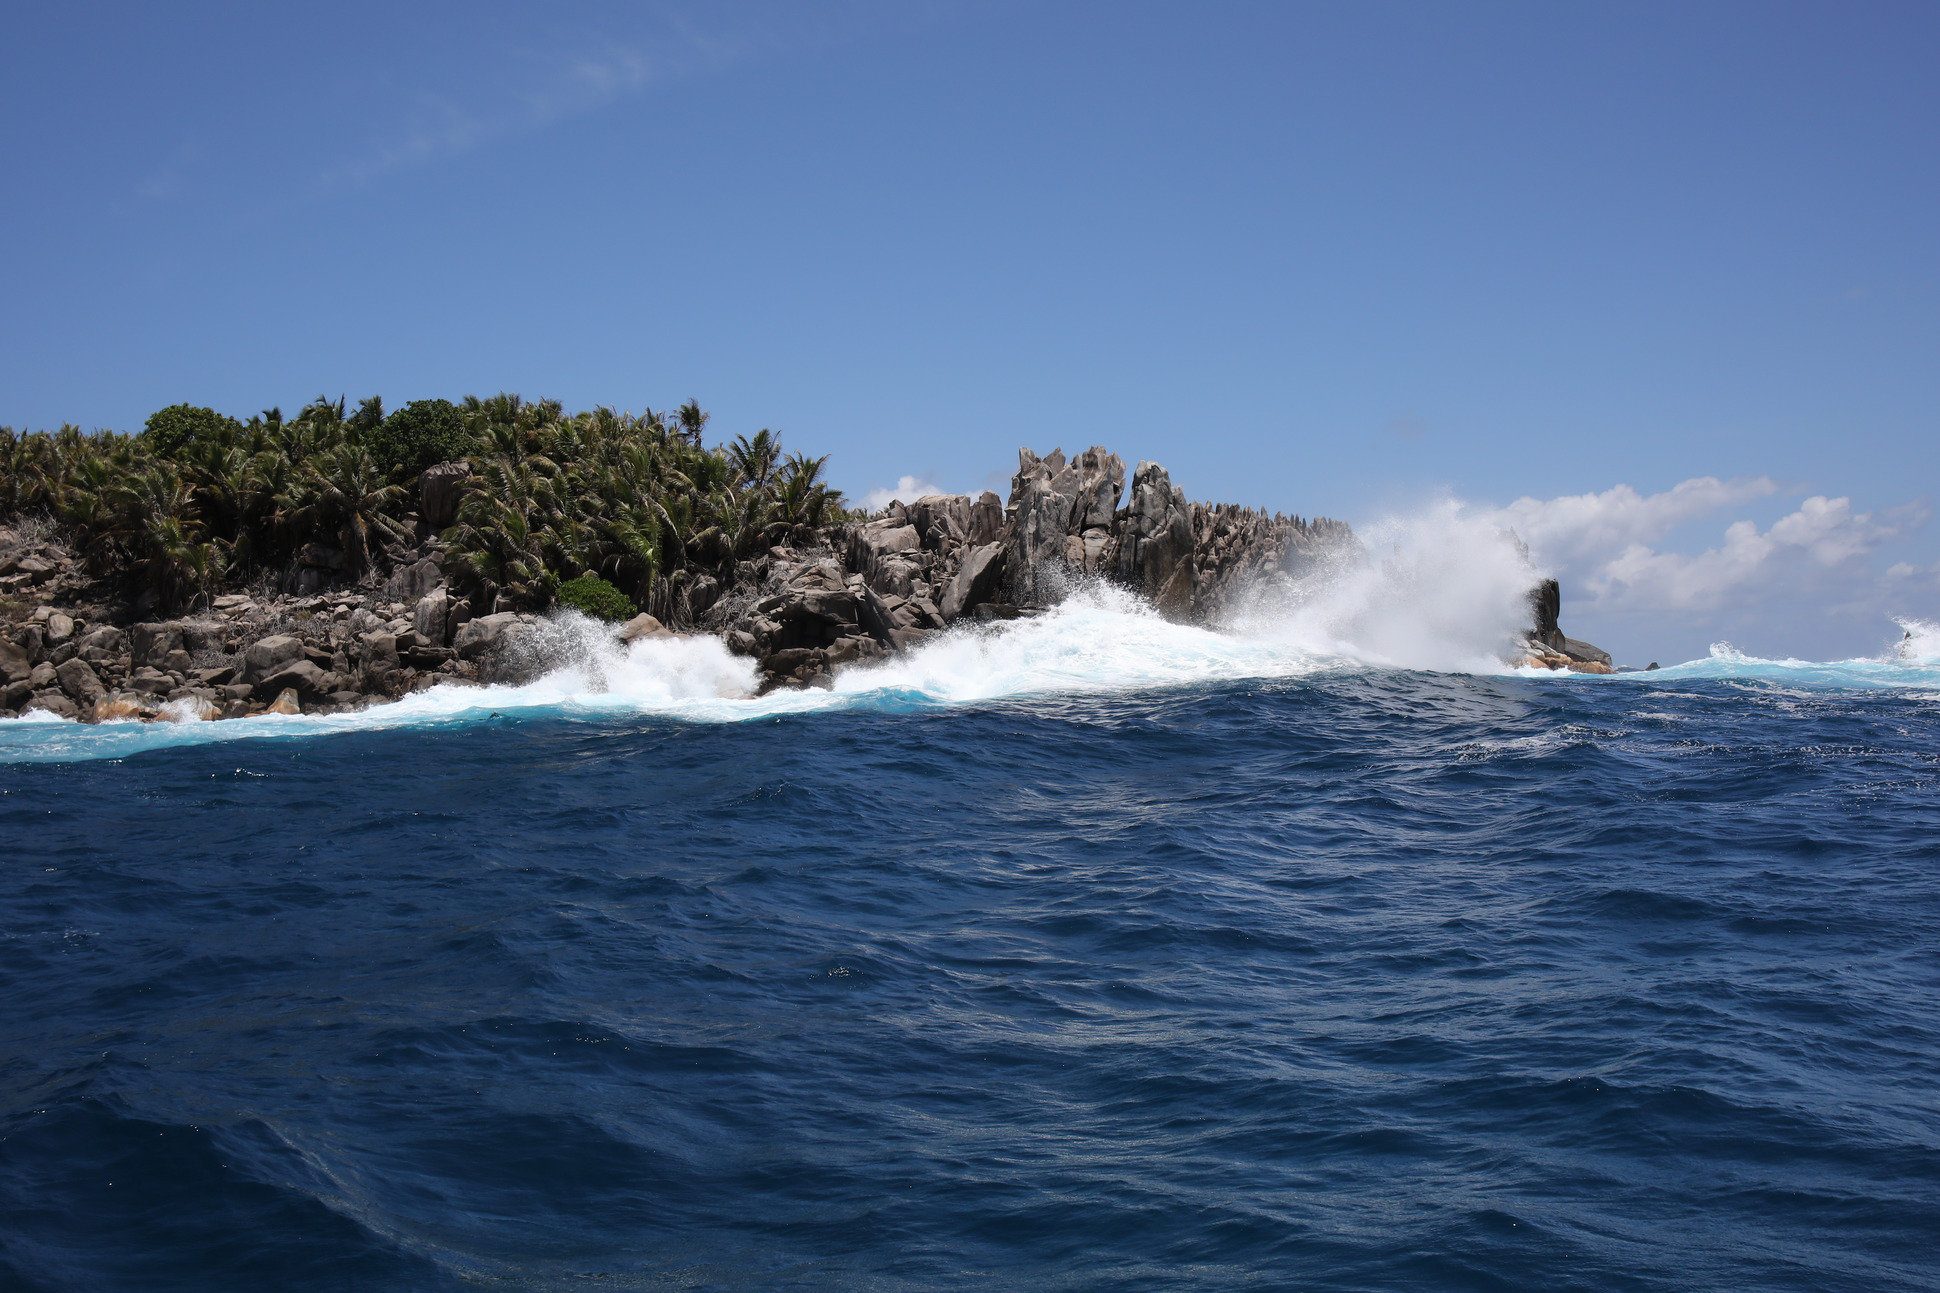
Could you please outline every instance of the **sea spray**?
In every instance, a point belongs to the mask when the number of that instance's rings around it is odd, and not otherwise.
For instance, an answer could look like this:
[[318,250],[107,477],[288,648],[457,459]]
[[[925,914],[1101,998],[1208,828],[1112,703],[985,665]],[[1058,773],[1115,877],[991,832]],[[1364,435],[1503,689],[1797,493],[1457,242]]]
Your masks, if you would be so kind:
[[1363,531],[1367,559],[1335,564],[1303,580],[1262,582],[1227,625],[1241,636],[1293,646],[1313,654],[1382,667],[1485,674],[1504,672],[1521,651],[1516,648],[1529,623],[1529,589],[1540,576],[1513,535],[1452,499],[1415,514],[1387,518]]

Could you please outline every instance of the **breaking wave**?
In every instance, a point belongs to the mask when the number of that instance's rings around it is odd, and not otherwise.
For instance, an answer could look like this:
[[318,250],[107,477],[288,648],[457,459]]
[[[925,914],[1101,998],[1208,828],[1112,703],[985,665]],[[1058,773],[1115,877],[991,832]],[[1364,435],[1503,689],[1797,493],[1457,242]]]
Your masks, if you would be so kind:
[[1135,596],[1107,584],[1083,584],[1059,607],[1029,619],[954,628],[911,652],[839,673],[832,688],[754,695],[760,678],[753,660],[731,655],[712,635],[618,643],[604,626],[571,613],[557,619],[549,637],[552,667],[522,686],[447,684],[353,713],[200,721],[81,724],[38,714],[0,723],[0,762],[115,758],[175,745],[405,728],[463,727],[525,715],[593,719],[634,714],[707,724],[854,709],[900,712],[1395,669],[1547,680],[1558,685],[1659,684],[1713,680],[1839,688],[1940,688],[1940,625],[1908,619],[1897,647],[1875,658],[1830,662],[1760,659],[1718,643],[1706,658],[1653,671],[1600,677],[1515,668],[1504,661],[1524,616],[1531,569],[1514,538],[1451,505],[1367,531],[1368,558],[1308,582],[1263,588],[1220,629],[1167,622]]

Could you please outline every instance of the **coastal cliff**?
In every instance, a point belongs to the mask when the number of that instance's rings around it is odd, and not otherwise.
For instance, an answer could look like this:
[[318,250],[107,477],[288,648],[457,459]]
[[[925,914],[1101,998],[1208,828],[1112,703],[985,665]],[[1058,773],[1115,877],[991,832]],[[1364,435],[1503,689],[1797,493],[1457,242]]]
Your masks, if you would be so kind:
[[[758,551],[702,533],[655,582],[651,606],[614,629],[623,640],[706,632],[759,665],[760,688],[829,686],[840,669],[913,648],[958,621],[989,622],[1040,614],[1089,580],[1131,589],[1169,619],[1219,625],[1262,594],[1291,593],[1366,555],[1346,523],[1187,500],[1158,463],[1140,462],[1129,475],[1121,457],[1095,446],[1073,457],[1021,448],[1009,495],[930,495],[892,503],[876,515],[772,526]],[[417,476],[414,542],[392,542],[356,572],[341,550],[312,543],[276,582],[194,598],[189,613],[162,620],[140,615],[153,598],[108,598],[55,528],[42,523],[0,530],[0,588],[17,612],[0,639],[0,713],[44,712],[77,719],[228,718],[263,713],[335,712],[385,701],[437,684],[519,681],[556,663],[567,635],[560,620],[454,559],[450,544],[475,467],[456,459],[432,465]],[[1608,653],[1564,635],[1558,626],[1559,588],[1551,579],[1535,584],[1520,664],[1587,672],[1612,672]]]

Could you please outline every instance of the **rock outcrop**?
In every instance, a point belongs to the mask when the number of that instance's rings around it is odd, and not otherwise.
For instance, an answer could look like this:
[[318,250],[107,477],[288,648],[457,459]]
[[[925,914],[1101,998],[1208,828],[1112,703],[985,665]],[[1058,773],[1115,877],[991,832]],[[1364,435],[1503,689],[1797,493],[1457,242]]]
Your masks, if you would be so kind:
[[1589,643],[1569,637],[1559,627],[1560,605],[1560,584],[1552,578],[1541,580],[1529,595],[1532,626],[1525,639],[1527,655],[1521,662],[1524,666],[1586,673],[1607,674],[1617,672],[1609,653]]

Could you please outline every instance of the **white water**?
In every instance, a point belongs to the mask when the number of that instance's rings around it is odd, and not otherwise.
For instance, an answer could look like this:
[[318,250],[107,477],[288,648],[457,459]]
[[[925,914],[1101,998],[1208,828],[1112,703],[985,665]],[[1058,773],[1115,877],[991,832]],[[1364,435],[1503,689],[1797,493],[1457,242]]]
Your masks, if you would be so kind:
[[1510,668],[1503,656],[1527,613],[1525,597],[1533,573],[1512,540],[1451,506],[1374,528],[1367,534],[1371,559],[1300,587],[1265,591],[1223,630],[1169,623],[1129,594],[1107,586],[1081,586],[1065,604],[1039,617],[987,626],[959,626],[906,655],[841,672],[832,690],[782,691],[756,700],[757,668],[710,636],[618,644],[603,627],[575,615],[560,620],[560,664],[526,686],[441,686],[356,713],[201,722],[76,724],[39,714],[0,723],[0,762],[112,758],[172,745],[411,727],[467,726],[519,713],[571,719],[633,714],[696,722],[729,722],[847,708],[891,712],[1381,669],[1530,677],[1561,685],[1600,685],[1731,679],[1825,687],[1940,689],[1940,626],[1909,620],[1900,646],[1878,658],[1827,663],[1749,658],[1720,643],[1707,658],[1643,674],[1603,677]]

